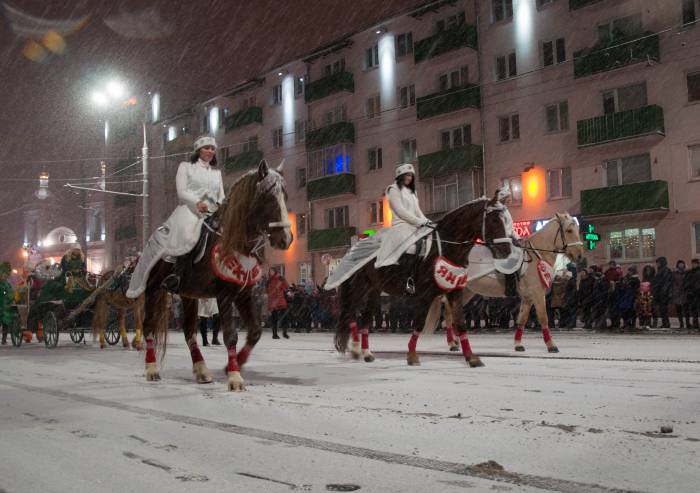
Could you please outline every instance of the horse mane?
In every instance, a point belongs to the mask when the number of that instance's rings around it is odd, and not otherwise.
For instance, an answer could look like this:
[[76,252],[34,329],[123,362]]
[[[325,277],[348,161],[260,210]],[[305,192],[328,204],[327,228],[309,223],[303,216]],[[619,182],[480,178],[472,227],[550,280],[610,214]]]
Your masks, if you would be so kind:
[[248,239],[247,232],[248,218],[252,209],[257,190],[257,169],[245,174],[234,183],[230,188],[226,197],[226,204],[222,216],[222,246],[225,253],[230,254],[235,251],[240,252],[244,251]]
[[465,208],[470,207],[478,203],[484,202],[487,203],[490,199],[484,196],[483,196],[476,199],[474,199],[448,212],[437,222],[440,224],[447,224],[451,221],[459,217]]

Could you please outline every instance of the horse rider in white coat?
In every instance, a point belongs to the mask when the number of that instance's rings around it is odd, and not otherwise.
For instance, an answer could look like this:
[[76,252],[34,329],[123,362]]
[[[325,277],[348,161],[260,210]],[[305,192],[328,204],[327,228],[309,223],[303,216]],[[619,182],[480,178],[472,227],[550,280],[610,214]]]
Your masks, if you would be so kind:
[[[221,171],[217,168],[216,153],[217,146],[214,137],[202,136],[195,140],[190,160],[180,163],[176,177],[177,196],[180,203],[163,225],[155,230],[148,241],[132,275],[129,288],[126,294],[128,298],[137,298],[145,289],[149,273],[156,263],[165,256],[178,257],[191,251],[199,239],[202,225],[206,217],[215,212],[225,198]],[[179,287],[179,275],[176,273],[169,276],[164,282],[165,287],[176,291]]]
[[406,292],[412,295],[415,291],[413,276],[416,267],[417,257],[415,242],[426,234],[418,234],[423,226],[432,226],[433,224],[423,213],[420,208],[418,198],[415,192],[415,170],[413,165],[405,162],[397,167],[395,173],[395,182],[386,189],[386,193],[392,213],[392,226],[383,235],[375,266],[377,268],[393,265],[399,263],[403,274],[406,279]]
[[[503,185],[498,191],[497,196],[499,201],[506,206],[502,211],[502,216],[505,229],[505,235],[511,239],[513,245],[512,252],[515,252],[515,248],[522,248],[520,244],[521,238],[514,229],[512,217],[507,207],[512,201],[512,193],[511,188],[507,185]],[[505,274],[506,292],[506,296],[517,296],[517,276],[516,272],[511,274]]]

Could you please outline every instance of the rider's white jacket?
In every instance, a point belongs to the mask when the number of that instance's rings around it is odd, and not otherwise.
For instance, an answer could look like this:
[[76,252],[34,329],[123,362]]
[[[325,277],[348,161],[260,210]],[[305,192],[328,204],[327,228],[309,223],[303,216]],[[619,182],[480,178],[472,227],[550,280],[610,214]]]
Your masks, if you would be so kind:
[[399,257],[423,234],[418,234],[419,227],[428,221],[420,208],[417,196],[407,187],[399,188],[395,183],[387,188],[386,193],[392,213],[392,226],[382,236],[382,240],[375,264],[377,268],[394,264],[398,261]]
[[196,163],[182,162],[179,166],[176,177],[176,186],[179,204],[165,223],[169,230],[165,254],[174,256],[183,254],[191,250],[198,240],[204,216],[197,209],[196,204],[201,201],[206,201],[210,212],[214,212],[219,204],[223,202],[225,196],[221,171],[211,166],[200,159]]

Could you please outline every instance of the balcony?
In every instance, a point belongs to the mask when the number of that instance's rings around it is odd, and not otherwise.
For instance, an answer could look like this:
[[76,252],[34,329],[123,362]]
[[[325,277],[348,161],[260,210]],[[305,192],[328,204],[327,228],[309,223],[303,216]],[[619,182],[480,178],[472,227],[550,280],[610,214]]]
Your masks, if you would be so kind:
[[252,106],[226,117],[225,122],[225,131],[228,132],[240,127],[253,123],[257,123],[262,124],[263,120],[263,111],[262,107]]
[[123,226],[116,229],[114,237],[117,242],[123,240],[136,238],[137,234],[136,226],[132,225],[128,226]]
[[473,144],[439,151],[419,156],[418,163],[419,176],[421,180],[447,174],[456,173],[470,170],[483,165],[483,151],[482,146]]
[[334,145],[343,142],[355,142],[355,131],[353,123],[341,121],[307,132],[305,142],[307,151],[313,150]]
[[263,153],[259,150],[253,150],[251,151],[247,151],[228,157],[225,161],[224,166],[225,172],[237,172],[249,170],[259,165],[260,162],[263,158]]
[[589,49],[580,50],[574,53],[574,78],[583,77],[606,71],[617,69],[632,64],[651,60],[660,61],[660,47],[658,35],[647,32],[633,36],[628,42],[619,38],[606,43],[600,43]]
[[343,227],[310,231],[308,234],[308,251],[327,250],[338,248],[350,247],[351,239],[356,233],[356,228],[351,226],[349,227]]
[[[115,208],[124,207],[130,205],[135,204],[137,197],[132,195],[115,195],[113,199],[113,204]],[[139,193],[137,192],[128,192],[131,193]]]
[[423,119],[455,111],[466,108],[480,108],[480,87],[473,85],[469,85],[423,96],[417,99],[417,119]]
[[602,1],[603,0],[569,0],[569,10],[576,10],[592,4],[598,3]]
[[170,141],[166,143],[164,147],[164,151],[168,154],[184,153],[192,151],[192,147],[194,142],[193,136],[189,134],[183,134]]
[[306,186],[307,190],[307,200],[311,201],[343,194],[355,194],[355,175],[347,173],[340,173],[309,181]]
[[308,103],[324,98],[335,93],[343,91],[354,92],[354,79],[352,73],[344,71],[326,76],[316,81],[310,82],[306,85],[304,90],[305,94],[305,102]]
[[418,63],[454,50],[466,47],[472,48],[476,50],[478,46],[478,36],[476,27],[471,25],[464,24],[441,31],[434,35],[414,43],[414,62]]
[[579,147],[584,147],[601,144],[653,134],[665,135],[663,109],[655,104],[630,110],[608,114],[584,120],[578,120],[577,125],[577,139]]
[[581,190],[581,212],[584,217],[634,213],[652,211],[667,210],[669,206],[668,182],[659,180],[587,190]]

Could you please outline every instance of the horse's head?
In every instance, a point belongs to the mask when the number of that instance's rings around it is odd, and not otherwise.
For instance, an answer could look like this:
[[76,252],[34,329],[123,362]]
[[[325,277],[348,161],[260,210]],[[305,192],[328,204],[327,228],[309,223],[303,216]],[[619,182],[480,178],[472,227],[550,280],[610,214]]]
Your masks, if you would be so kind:
[[576,261],[581,259],[584,254],[583,244],[580,238],[578,223],[571,217],[569,213],[555,213],[555,219],[558,224],[557,236],[555,238],[555,249],[561,249],[563,253],[567,255],[571,260]]
[[284,179],[281,174],[283,163],[275,170],[268,167],[267,162],[263,160],[256,170],[250,171],[238,180],[231,188],[227,196],[226,205],[222,220],[222,241],[224,250],[228,256],[234,252],[249,253],[259,239],[268,239],[273,248],[286,249],[290,246],[293,240],[290,223],[287,214],[286,200],[287,196]]
[[260,164],[257,171],[257,188],[253,205],[254,212],[251,225],[255,232],[262,234],[267,233],[270,244],[273,248],[285,250],[291,245],[293,238],[286,204],[287,196],[285,181],[282,174],[284,159],[276,169],[270,169],[264,159]]
[[507,223],[509,219],[507,208],[499,199],[497,193],[493,198],[486,203],[482,217],[482,228],[481,239],[490,247],[495,259],[503,259],[508,258],[511,252],[512,240],[508,235],[508,230]]

